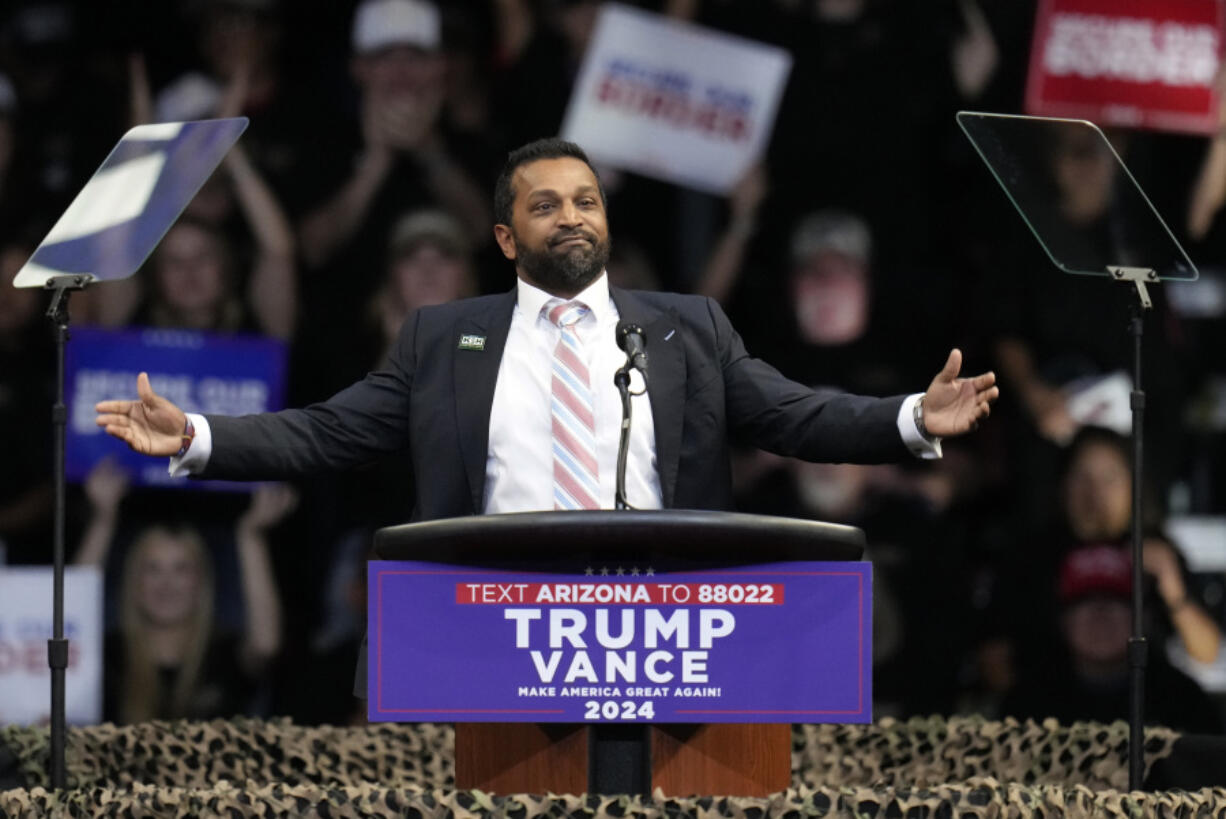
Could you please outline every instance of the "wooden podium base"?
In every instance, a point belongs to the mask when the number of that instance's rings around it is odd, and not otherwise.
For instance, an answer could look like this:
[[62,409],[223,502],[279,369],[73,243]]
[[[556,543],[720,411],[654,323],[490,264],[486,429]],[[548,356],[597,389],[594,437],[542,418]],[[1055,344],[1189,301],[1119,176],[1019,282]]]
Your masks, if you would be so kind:
[[709,724],[697,725],[677,724],[657,726],[652,728],[652,785],[670,796],[708,795],[765,796],[784,790],[791,785],[791,724]]
[[[702,725],[672,724],[650,727],[651,790],[661,789],[666,796],[712,795],[765,796],[785,789],[791,785],[791,726],[787,724],[706,724]],[[582,724],[457,723],[455,733],[456,788],[501,793],[580,793],[589,792],[589,730]]]
[[493,793],[582,793],[588,790],[588,745],[586,725],[564,723],[455,723],[455,770],[457,790],[476,789]]

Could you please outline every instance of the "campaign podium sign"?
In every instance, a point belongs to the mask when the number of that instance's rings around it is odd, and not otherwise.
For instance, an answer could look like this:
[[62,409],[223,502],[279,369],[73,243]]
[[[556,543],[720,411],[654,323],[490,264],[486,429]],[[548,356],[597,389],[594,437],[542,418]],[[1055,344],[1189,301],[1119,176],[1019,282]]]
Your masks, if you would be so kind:
[[498,571],[411,561],[372,561],[368,565],[370,652],[368,673],[369,717],[372,721],[456,721],[728,723],[871,722],[871,564],[860,562],[787,562],[705,571],[664,572],[627,566],[593,568],[590,574]]
[[141,328],[118,330],[84,327],[73,330],[74,340],[66,355],[65,403],[69,409],[66,455],[66,474],[70,481],[82,481],[101,458],[112,457],[137,485],[250,491],[245,485],[218,481],[192,481],[170,476],[166,459],[152,459],[132,452],[125,443],[106,435],[96,424],[95,404],[100,400],[135,397],[138,372],[148,371],[153,389],[188,412],[240,415],[283,409],[287,354],[285,344],[277,339],[245,334],[224,334],[181,329]]
[[765,796],[790,786],[792,722],[868,722],[871,718],[871,572],[863,557],[864,533],[853,527],[811,521],[702,510],[592,510],[480,515],[400,525],[377,530],[370,573],[367,662],[361,667],[371,720],[455,721],[455,786],[492,792],[713,793]]
[[1087,119],[1102,125],[1147,128],[1208,135],[1218,131],[1218,98],[1214,86],[1221,62],[1224,4],[1202,0],[1039,0],[1025,99],[1026,112],[1032,115]]

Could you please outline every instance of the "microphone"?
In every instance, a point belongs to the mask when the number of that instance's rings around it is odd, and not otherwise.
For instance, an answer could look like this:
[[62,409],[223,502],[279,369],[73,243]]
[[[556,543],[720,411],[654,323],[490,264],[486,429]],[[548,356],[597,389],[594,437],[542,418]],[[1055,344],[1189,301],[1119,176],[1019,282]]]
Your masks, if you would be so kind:
[[616,337],[618,345],[627,354],[629,366],[639,370],[645,380],[647,376],[648,362],[646,351],[646,340],[641,327],[633,323],[622,321],[616,327]]
[[[620,395],[622,406],[622,415],[616,471],[615,508],[620,510],[633,509],[626,499],[625,482],[630,436],[630,427],[632,411],[631,400],[632,395],[640,395],[646,390],[647,370],[646,340],[641,327],[631,322],[619,321],[616,330],[616,338],[618,345],[627,355],[627,361],[614,373],[614,380]],[[629,389],[631,368],[637,369],[641,373],[644,384],[643,390],[632,394]]]

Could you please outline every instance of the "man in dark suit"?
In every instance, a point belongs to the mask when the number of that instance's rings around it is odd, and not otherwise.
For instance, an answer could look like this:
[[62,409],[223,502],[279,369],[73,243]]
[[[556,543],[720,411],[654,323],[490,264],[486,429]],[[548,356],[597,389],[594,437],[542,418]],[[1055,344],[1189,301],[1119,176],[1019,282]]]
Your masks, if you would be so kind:
[[581,148],[554,138],[529,144],[511,154],[495,189],[496,238],[504,255],[515,263],[518,279],[515,291],[422,309],[408,318],[384,367],[324,402],[302,409],[239,418],[190,416],[153,392],[144,373],[138,377],[139,400],[99,402],[97,423],[139,452],[172,457],[171,468],[210,478],[267,479],[349,467],[409,447],[416,479],[414,521],[493,512],[612,507],[620,402],[611,377],[622,357],[614,338],[618,322],[641,325],[651,359],[646,390],[635,397],[626,494],[636,508],[732,508],[727,436],[737,434],[767,450],[811,460],[873,462],[939,456],[941,438],[968,432],[984,417],[998,394],[993,373],[960,379],[961,355],[956,349],[923,395],[877,398],[819,393],[784,378],[769,365],[750,357],[717,304],[698,296],[624,291],[609,287],[605,270],[610,246],[603,189]]

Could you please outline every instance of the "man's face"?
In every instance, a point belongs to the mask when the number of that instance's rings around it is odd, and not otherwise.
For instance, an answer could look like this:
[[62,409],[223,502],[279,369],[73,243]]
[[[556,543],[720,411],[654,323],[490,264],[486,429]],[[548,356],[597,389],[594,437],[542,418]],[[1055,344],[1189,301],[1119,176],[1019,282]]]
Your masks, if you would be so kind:
[[1095,596],[1067,605],[1063,614],[1064,635],[1075,662],[1079,667],[1087,667],[1100,671],[1109,670],[1112,665],[1121,670],[1125,665],[1131,626],[1131,612],[1128,601],[1108,596]]
[[510,225],[498,225],[494,230],[504,256],[515,261],[520,276],[530,283],[554,295],[569,297],[581,291],[602,272],[608,260],[610,245],[606,215],[597,180],[591,169],[581,160],[566,157],[538,160],[519,167],[513,175],[514,198]]
[[380,101],[402,97],[417,98],[437,91],[443,83],[445,64],[443,54],[407,46],[392,46],[373,53],[355,57],[351,69],[363,92]]
[[1117,449],[1107,444],[1091,443],[1083,447],[1070,466],[1065,485],[1065,499],[1068,521],[1074,535],[1082,540],[1115,539],[1125,534],[1131,522],[1131,491],[1132,483],[1131,466]]
[[803,339],[810,344],[836,346],[850,343],[861,337],[866,331],[869,318],[869,303],[868,268],[864,261],[833,250],[824,250],[813,254],[793,270],[791,280],[792,297],[798,326]]
[[470,276],[466,262],[463,258],[431,242],[424,242],[407,254],[396,259],[391,266],[391,273],[400,303],[407,312],[425,306],[441,304],[459,299],[470,294]]

